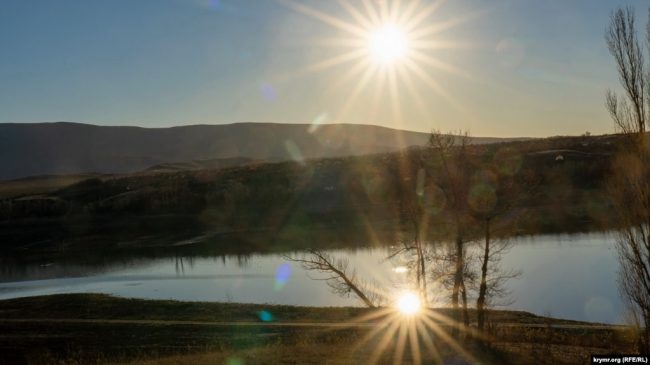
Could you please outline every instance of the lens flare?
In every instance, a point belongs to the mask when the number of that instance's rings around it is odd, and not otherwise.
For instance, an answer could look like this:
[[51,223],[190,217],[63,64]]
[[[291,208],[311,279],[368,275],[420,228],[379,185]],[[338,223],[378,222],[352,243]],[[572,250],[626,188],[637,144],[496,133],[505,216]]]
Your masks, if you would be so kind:
[[396,306],[400,313],[408,316],[412,316],[416,314],[420,311],[421,307],[421,303],[419,297],[415,294],[411,292],[408,292],[401,294],[397,301]]
[[257,313],[260,320],[264,322],[270,322],[274,320],[274,316],[269,311],[263,310]]
[[283,263],[277,267],[276,272],[275,283],[274,290],[278,291],[284,288],[291,276],[292,270],[291,266],[287,263]]

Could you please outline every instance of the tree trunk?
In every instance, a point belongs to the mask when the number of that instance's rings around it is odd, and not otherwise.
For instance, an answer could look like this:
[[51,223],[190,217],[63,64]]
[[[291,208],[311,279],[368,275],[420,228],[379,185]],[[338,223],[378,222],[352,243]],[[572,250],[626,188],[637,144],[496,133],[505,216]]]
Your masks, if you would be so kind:
[[483,332],[485,321],[485,308],[487,289],[487,275],[488,265],[490,250],[490,218],[486,219],[485,232],[485,243],[484,252],[481,270],[481,279],[479,291],[479,295],[477,301],[477,312],[478,330]]
[[458,329],[460,325],[459,295],[462,282],[463,274],[463,253],[462,240],[460,234],[456,239],[456,264],[454,276],[454,283],[452,291],[452,304],[454,315],[455,326],[454,327],[454,335],[458,336]]
[[459,236],[456,240],[456,264],[454,276],[454,285],[452,291],[452,305],[454,309],[458,309],[459,305],[459,296],[461,284],[463,273],[463,253],[462,240]]
[[463,323],[466,328],[469,327],[469,316],[467,298],[467,293],[464,281],[464,278],[461,277],[461,290],[463,306]]
[[338,275],[345,283],[356,296],[362,301],[363,301],[366,306],[370,308],[376,308],[375,304],[367,297],[363,291],[352,282],[345,273],[333,266],[335,265],[330,264],[331,268],[331,271]]
[[650,351],[650,314],[644,311],[644,328],[642,328],[639,339],[637,345],[639,353],[646,354]]
[[419,239],[419,225],[417,221],[417,214],[412,213],[411,218],[414,229],[414,242],[416,250],[417,257],[416,270],[416,283],[418,290],[421,295],[421,281],[423,280],[420,269],[420,265],[419,261],[421,257],[421,253]]
[[421,287],[419,288],[421,292],[421,296],[424,304],[428,303],[427,287],[427,283],[424,254],[422,244],[418,239],[417,245],[418,257],[419,262],[418,263],[421,280]]

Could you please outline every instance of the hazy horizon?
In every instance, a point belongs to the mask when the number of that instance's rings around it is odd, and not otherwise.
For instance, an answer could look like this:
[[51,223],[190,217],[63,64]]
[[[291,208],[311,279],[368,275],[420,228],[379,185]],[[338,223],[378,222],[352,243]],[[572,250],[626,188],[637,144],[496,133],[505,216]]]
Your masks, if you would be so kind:
[[[101,127],[131,127],[149,129],[162,129],[183,127],[204,126],[223,126],[247,124],[272,125],[285,125],[308,126],[314,126],[310,123],[293,123],[271,122],[235,122],[213,123],[202,123],[182,124],[163,126],[135,125],[133,124],[100,124],[84,122],[70,121],[66,121],[62,121],[8,122],[0,122],[0,124],[54,124],[61,123],[78,124]],[[433,130],[417,130],[376,124],[360,123],[332,122],[334,123],[323,123],[318,126],[329,126],[346,125],[376,127],[385,128],[407,132],[420,133],[431,133]],[[470,137],[487,138],[501,138],[505,139],[518,138],[529,138],[529,136],[519,136],[507,137],[487,135],[476,135],[470,134]],[[458,130],[441,131],[447,133],[453,134]],[[566,136],[569,137],[577,135],[554,135],[546,137]]]

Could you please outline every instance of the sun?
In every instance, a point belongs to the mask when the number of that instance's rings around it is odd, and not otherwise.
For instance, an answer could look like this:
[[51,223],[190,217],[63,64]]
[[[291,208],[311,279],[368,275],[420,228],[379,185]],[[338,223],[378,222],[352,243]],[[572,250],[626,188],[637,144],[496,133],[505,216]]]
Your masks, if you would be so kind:
[[416,314],[420,311],[421,307],[421,303],[419,297],[415,294],[411,292],[406,292],[398,297],[397,301],[396,306],[399,312],[407,316],[412,316]]
[[393,65],[403,59],[408,55],[409,47],[409,41],[408,36],[403,28],[395,24],[387,23],[369,33],[368,48],[372,62],[385,66]]
[[[327,111],[331,122],[346,122],[355,111],[363,113],[366,120],[373,121],[379,119],[390,120],[393,126],[399,127],[417,112],[423,118],[430,119],[436,111],[432,109],[430,98],[440,99],[467,118],[475,119],[467,111],[467,107],[451,94],[451,89],[442,85],[441,78],[452,74],[470,80],[475,78],[468,71],[444,60],[450,50],[472,48],[472,42],[454,40],[442,33],[476,16],[476,14],[462,14],[457,17],[445,19],[438,11],[446,0],[421,1],[417,0],[346,0],[314,2],[320,4],[338,3],[331,13],[318,9],[326,5],[310,6],[299,0],[277,0],[282,4],[299,13],[329,26],[336,32],[322,34],[314,38],[310,44],[315,47],[328,48],[327,57],[317,58],[311,63],[297,69],[293,68],[285,74],[275,77],[282,82],[307,73],[331,71],[335,76],[323,92],[342,101],[335,110]],[[343,99],[338,99],[342,92],[346,94]]]

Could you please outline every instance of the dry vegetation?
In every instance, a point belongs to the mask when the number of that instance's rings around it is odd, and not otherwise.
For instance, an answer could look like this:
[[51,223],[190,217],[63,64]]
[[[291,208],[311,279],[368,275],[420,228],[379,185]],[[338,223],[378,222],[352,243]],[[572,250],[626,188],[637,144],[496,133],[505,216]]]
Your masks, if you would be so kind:
[[[424,194],[434,193],[435,177],[440,175],[437,151],[429,148],[417,148],[401,152],[365,156],[250,165],[230,168],[127,175],[88,179],[49,193],[0,199],[0,250],[13,251],[40,241],[39,249],[88,249],[87,242],[119,232],[123,236],[111,238],[113,242],[132,241],[145,236],[165,237],[189,230],[194,235],[264,230],[270,232],[319,229],[325,227],[340,229],[372,222],[379,226],[410,226],[404,208],[412,198],[420,169],[425,169]],[[496,228],[500,225],[508,229],[497,230],[503,234],[571,232],[611,228],[614,223],[604,191],[611,158],[620,140],[618,136],[569,137],[484,145],[470,145],[467,149],[467,171],[485,172],[499,181],[513,180],[512,187],[518,189],[535,180],[539,189],[518,198],[517,205],[490,223]],[[453,237],[453,211],[449,203],[436,207],[436,215],[430,217],[430,232]],[[483,232],[467,232],[475,237]]]
[[[0,301],[0,350],[3,354],[0,364],[168,364],[274,364],[278,363],[313,364],[349,364],[366,363],[376,355],[378,363],[392,363],[396,354],[396,337],[381,345],[381,335],[360,346],[361,340],[373,327],[336,328],[312,326],[291,327],[291,323],[309,322],[330,323],[349,323],[374,310],[363,308],[318,308],[238,304],[159,301],[114,298],[104,295],[83,295],[79,294],[28,298]],[[632,332],[622,327],[608,327],[536,316],[525,312],[495,311],[490,318],[490,342],[488,348],[470,340],[460,341],[461,347],[473,357],[486,364],[529,364],[535,358],[535,363],[572,364],[587,362],[588,354],[632,351]],[[278,326],[246,326],[218,325],[220,321],[262,322],[257,314],[262,310],[273,312]],[[459,352],[450,348],[440,336],[434,341],[441,357],[447,360],[464,358]],[[408,345],[405,352],[397,354],[402,363],[413,363],[413,356]],[[419,338],[424,360],[436,360],[426,349],[423,338]],[[83,321],[51,322],[47,318],[74,319]],[[440,310],[440,314],[451,315],[450,310]],[[472,321],[476,320],[475,312],[471,311]]]

